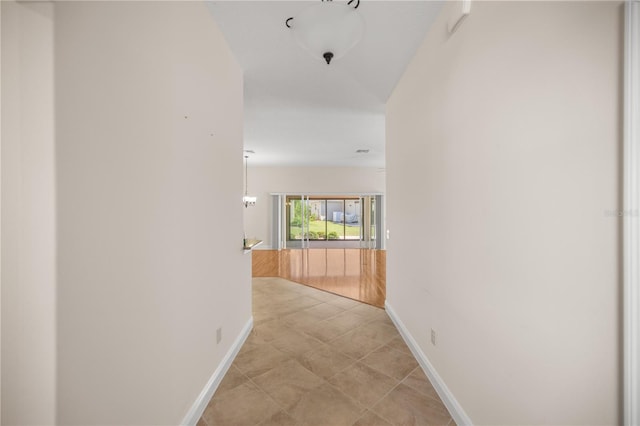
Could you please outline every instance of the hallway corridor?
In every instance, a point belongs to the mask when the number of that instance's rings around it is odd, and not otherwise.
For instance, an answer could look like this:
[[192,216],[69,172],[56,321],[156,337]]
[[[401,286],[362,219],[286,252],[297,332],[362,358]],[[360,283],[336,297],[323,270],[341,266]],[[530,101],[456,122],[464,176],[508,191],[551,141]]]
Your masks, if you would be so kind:
[[374,426],[379,425],[454,425],[453,420],[384,310],[279,278],[253,278],[253,304],[254,328],[207,407],[197,426],[270,425]]

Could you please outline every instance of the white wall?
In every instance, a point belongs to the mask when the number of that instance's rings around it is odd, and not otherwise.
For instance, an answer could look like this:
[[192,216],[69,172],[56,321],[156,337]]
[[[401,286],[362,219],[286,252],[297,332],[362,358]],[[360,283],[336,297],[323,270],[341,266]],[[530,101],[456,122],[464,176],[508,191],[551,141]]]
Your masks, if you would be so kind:
[[[58,422],[62,424],[158,425],[179,424],[250,317],[250,257],[242,255],[242,118],[242,74],[203,2],[56,2],[55,37],[56,65],[56,152],[58,191],[58,384]],[[216,328],[223,327],[223,341],[216,346]]]
[[55,175],[54,158],[53,3],[18,3],[3,1],[0,6],[2,10],[2,187],[2,242],[1,280],[2,284],[2,340],[2,408],[1,423],[6,425],[29,424],[53,424],[55,420],[56,311],[55,302]]
[[385,193],[385,173],[383,169],[376,168],[354,167],[259,167],[251,166],[251,158],[249,158],[248,176],[249,190],[250,195],[255,195],[259,198],[255,206],[246,208],[244,219],[246,233],[249,238],[255,237],[264,241],[260,248],[272,248],[271,237],[272,207],[270,193],[309,193],[322,194]]
[[[475,424],[618,424],[620,420],[620,255],[620,219],[607,212],[620,209],[621,143],[621,8],[619,2],[474,2],[471,15],[454,36],[448,37],[445,24],[455,3],[448,3],[395,90],[387,106],[387,221],[391,237],[388,242],[387,299],[463,408]],[[429,341],[430,328],[437,332],[437,347]]]

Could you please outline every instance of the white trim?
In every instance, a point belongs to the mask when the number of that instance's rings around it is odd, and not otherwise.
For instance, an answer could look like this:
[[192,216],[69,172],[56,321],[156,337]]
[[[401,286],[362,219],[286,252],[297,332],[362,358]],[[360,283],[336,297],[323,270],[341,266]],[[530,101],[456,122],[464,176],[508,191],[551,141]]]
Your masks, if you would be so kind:
[[385,300],[385,308],[387,313],[393,322],[430,381],[439,396],[449,411],[456,424],[460,426],[473,424],[471,420],[448,387],[439,375],[409,331],[400,319],[389,303]]
[[209,402],[245,341],[249,335],[253,327],[253,317],[251,317],[245,325],[227,353],[212,375],[181,423],[184,426],[195,426],[201,417]]
[[640,137],[640,66],[640,3],[636,1],[627,1],[625,5],[624,104],[624,209],[623,213],[624,245],[623,263],[624,275],[624,424],[628,426],[640,425],[640,220]]

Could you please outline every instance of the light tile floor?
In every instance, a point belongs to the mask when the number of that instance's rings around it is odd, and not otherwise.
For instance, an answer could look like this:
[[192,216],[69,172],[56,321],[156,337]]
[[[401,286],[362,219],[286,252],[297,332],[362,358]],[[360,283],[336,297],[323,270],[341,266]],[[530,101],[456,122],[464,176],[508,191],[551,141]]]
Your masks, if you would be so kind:
[[279,278],[253,278],[254,328],[207,407],[197,426],[270,425],[374,426],[381,425],[454,425],[453,420],[384,310]]

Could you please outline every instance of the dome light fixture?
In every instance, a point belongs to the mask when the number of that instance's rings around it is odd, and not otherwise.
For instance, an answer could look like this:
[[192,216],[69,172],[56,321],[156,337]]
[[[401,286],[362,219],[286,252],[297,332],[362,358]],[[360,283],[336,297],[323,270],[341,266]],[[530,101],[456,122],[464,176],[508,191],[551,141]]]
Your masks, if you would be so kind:
[[322,0],[321,2],[309,7],[301,12],[298,16],[288,18],[285,22],[286,26],[292,30],[293,37],[300,46],[307,50],[315,57],[322,59],[329,65],[333,59],[337,59],[343,56],[361,40],[364,34],[365,24],[361,14],[356,10],[361,0],[350,0],[346,3],[329,0]]

